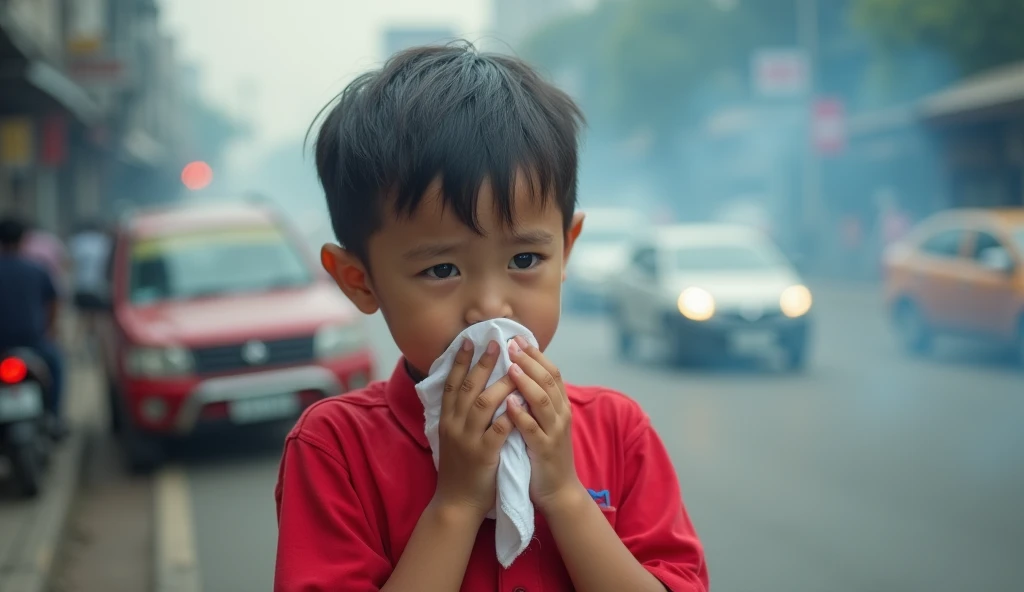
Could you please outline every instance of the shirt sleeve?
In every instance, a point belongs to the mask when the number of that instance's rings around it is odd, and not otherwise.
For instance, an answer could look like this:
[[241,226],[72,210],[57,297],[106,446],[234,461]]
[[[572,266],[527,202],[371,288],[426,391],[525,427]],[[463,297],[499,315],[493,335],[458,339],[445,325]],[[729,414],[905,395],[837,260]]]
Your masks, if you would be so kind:
[[641,417],[629,434],[625,451],[625,486],[617,512],[616,530],[622,541],[640,563],[672,592],[706,592],[710,584],[702,546],[684,506],[677,476],[666,448],[645,414],[637,408]]
[[340,590],[355,592],[379,591],[394,568],[384,552],[379,530],[370,523],[353,486],[349,472],[340,455],[311,435],[298,432],[288,437],[280,467],[278,484],[275,492],[279,529],[274,592],[334,592]]

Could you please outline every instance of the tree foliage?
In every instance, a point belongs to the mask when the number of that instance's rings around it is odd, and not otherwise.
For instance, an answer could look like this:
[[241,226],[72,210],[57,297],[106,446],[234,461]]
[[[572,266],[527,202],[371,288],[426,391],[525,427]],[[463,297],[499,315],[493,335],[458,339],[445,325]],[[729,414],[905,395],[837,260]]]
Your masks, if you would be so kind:
[[947,53],[964,75],[1024,59],[1024,4],[1019,0],[858,0],[853,8],[856,21],[873,35],[886,50],[895,51],[911,48],[923,47]]
[[550,70],[573,68],[584,73],[586,110],[593,117],[611,124],[625,133],[647,128],[657,134],[670,131],[701,111],[701,104],[741,96],[746,90],[751,53],[755,48],[770,45],[792,45],[795,41],[795,12],[793,0],[736,0],[729,9],[712,0],[633,0],[629,2],[604,2],[593,12],[562,19],[542,30],[529,41],[524,53],[527,58]]

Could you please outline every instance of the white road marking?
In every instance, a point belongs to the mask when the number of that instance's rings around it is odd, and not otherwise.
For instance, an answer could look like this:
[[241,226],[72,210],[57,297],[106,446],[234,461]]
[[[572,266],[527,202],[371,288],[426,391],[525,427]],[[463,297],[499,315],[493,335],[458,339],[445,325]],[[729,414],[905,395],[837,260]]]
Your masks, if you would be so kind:
[[156,550],[156,592],[201,592],[201,582],[193,528],[193,517],[187,475],[181,467],[169,466],[160,471],[155,480]]

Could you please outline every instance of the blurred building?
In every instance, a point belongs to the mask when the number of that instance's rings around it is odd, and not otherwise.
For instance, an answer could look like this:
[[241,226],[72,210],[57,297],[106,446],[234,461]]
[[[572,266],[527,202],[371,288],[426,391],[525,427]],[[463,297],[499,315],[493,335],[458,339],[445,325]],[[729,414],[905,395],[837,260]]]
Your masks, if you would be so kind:
[[441,44],[453,41],[457,36],[454,28],[441,26],[427,27],[408,27],[397,26],[384,29],[382,41],[382,59],[386,59],[396,53],[412,47],[436,44]]
[[926,97],[919,105],[918,114],[935,140],[951,205],[979,207],[1024,206],[1024,62],[1018,62],[971,77]]
[[940,209],[951,207],[979,207],[1024,206],[1024,61],[980,73],[907,103],[858,115],[850,121],[850,150],[843,162],[848,168],[870,176],[875,183],[892,188],[902,207],[917,219]]
[[179,82],[180,76],[173,40],[160,28],[157,0],[76,0],[70,12],[69,67],[72,76],[105,106],[104,160],[105,186],[104,205],[124,202],[144,203],[166,199],[178,190],[177,175],[185,161],[187,116]]
[[65,70],[64,3],[60,0],[0,0],[0,149],[0,211],[12,210],[54,229],[61,224],[62,212],[75,203],[96,199],[100,186],[90,157],[103,124],[101,105]]
[[53,230],[64,231],[77,219],[105,212],[108,205],[123,200],[141,200],[170,192],[181,163],[187,128],[172,40],[159,30],[156,0],[0,0],[0,161],[0,210],[16,210]]

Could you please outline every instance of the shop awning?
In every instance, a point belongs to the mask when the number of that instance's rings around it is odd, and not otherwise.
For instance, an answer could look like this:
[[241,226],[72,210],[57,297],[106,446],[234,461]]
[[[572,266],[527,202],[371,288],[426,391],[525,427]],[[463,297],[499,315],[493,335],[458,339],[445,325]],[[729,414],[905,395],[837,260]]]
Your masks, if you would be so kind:
[[1024,115],[1024,62],[1020,62],[971,77],[942,91],[932,94],[920,102],[919,113],[925,120],[974,120],[997,119],[1009,116]]

